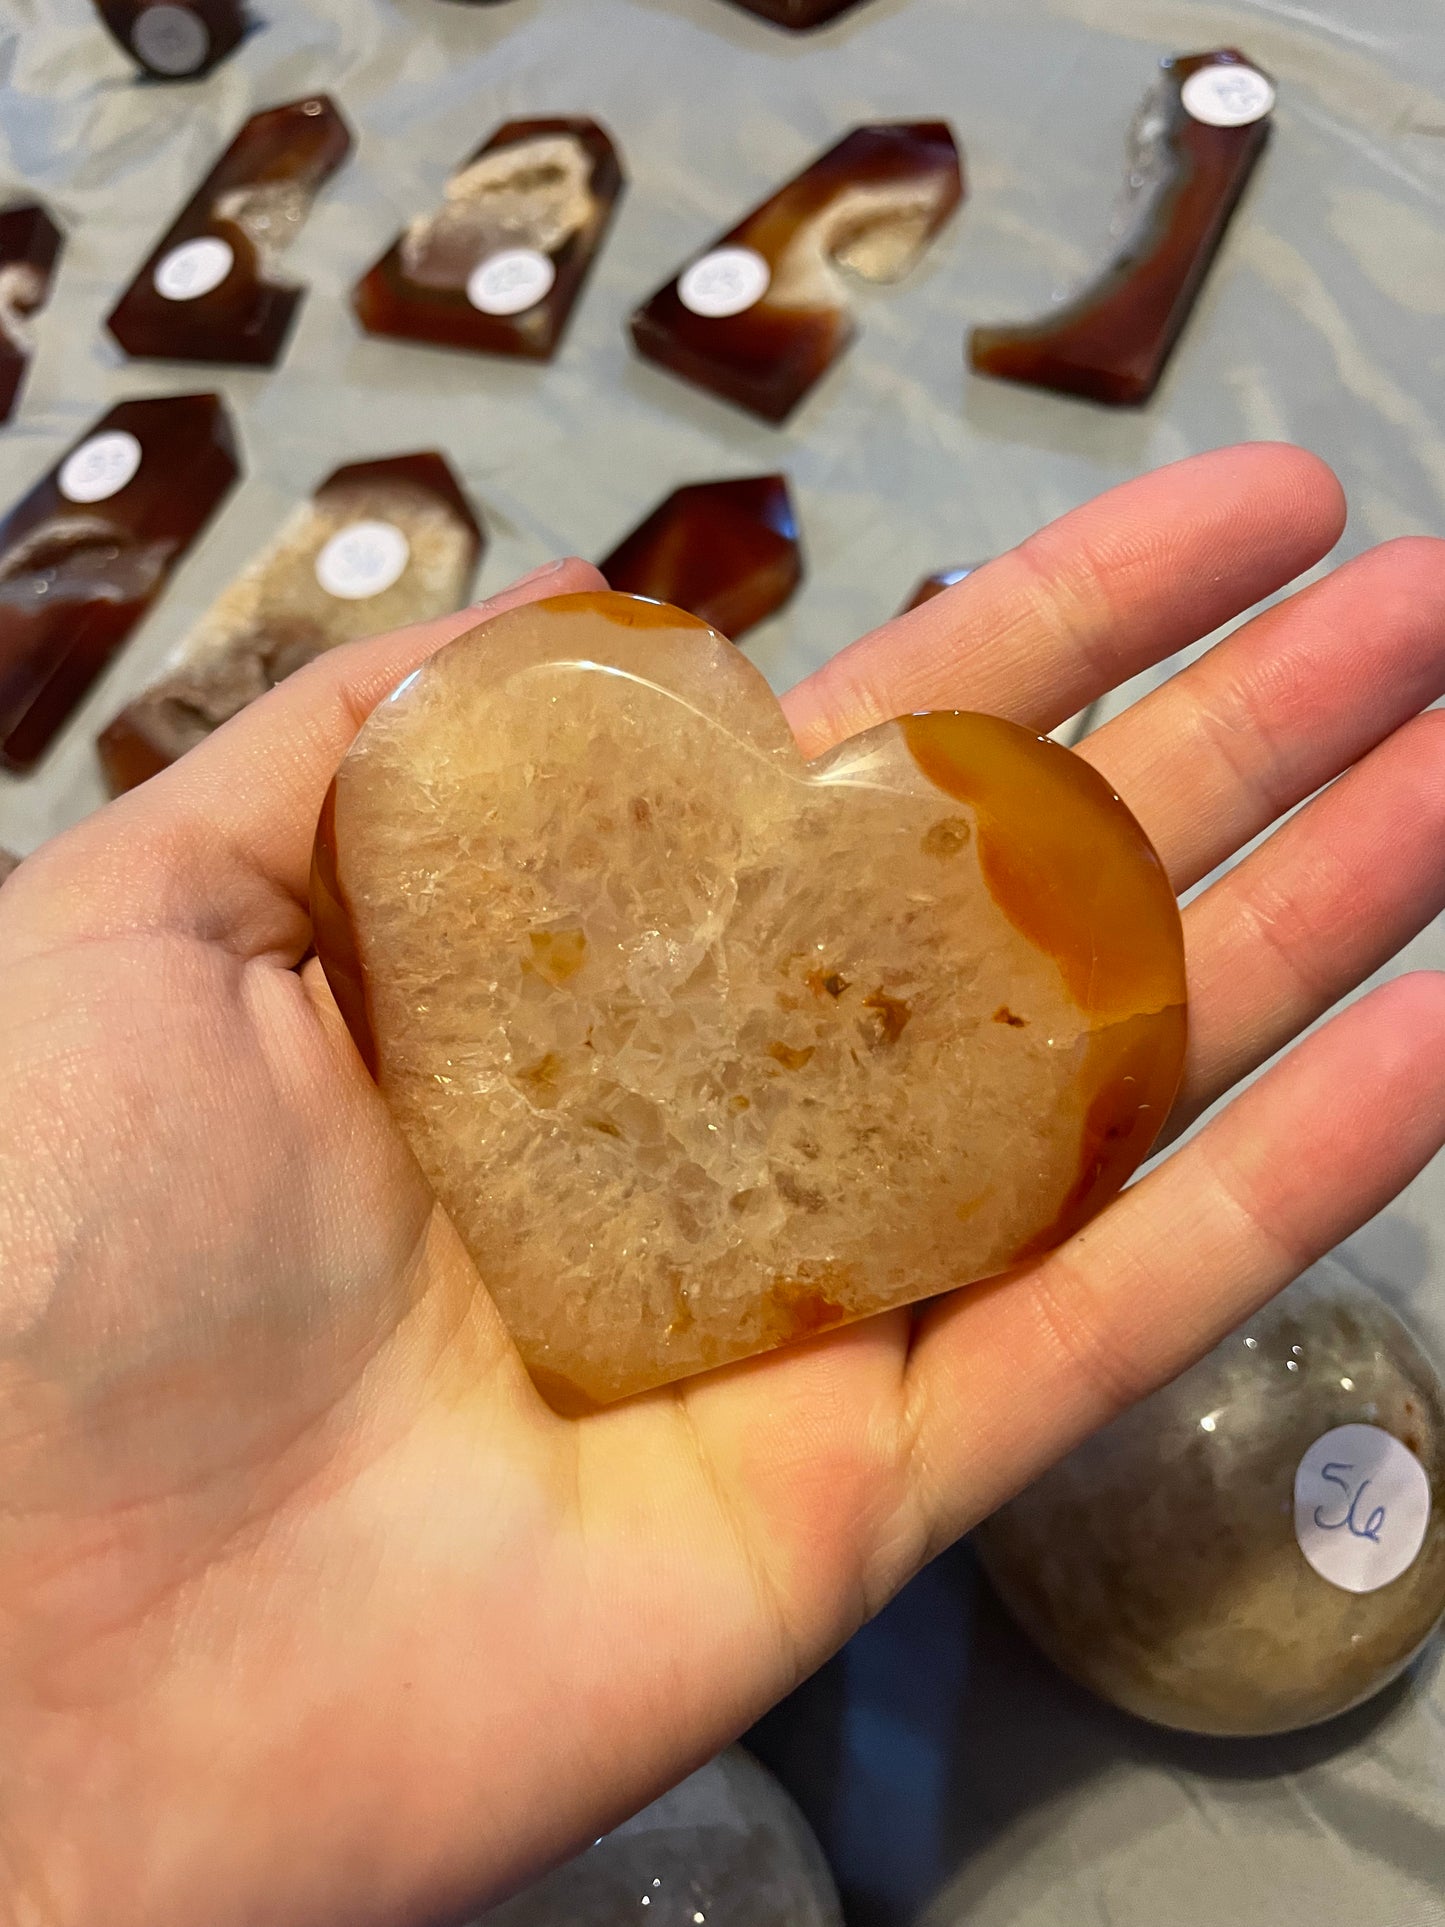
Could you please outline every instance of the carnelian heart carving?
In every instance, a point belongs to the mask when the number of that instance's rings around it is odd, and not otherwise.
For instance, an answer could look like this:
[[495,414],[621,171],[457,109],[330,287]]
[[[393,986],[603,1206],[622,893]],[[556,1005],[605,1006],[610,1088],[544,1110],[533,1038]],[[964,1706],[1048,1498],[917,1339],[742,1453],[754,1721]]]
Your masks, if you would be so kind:
[[341,1009],[389,1105],[545,1393],[559,1404],[609,1400],[1001,1271],[1063,1238],[1113,1195],[1149,1149],[1176,1093],[1186,1032],[1182,929],[1169,881],[1139,826],[1092,768],[1066,750],[996,718],[939,712],[879,726],[806,764],[763,677],[717,633],[676,609],[608,592],[547,600],[500,616],[443,649],[376,709],[340,768],[321,821],[313,888],[317,948]]

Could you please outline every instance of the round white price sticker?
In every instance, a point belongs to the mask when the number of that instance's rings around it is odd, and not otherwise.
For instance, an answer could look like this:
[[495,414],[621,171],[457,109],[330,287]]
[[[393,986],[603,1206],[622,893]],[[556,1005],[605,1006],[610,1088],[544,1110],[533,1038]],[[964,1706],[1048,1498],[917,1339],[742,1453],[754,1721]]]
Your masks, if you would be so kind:
[[1181,99],[1186,111],[1196,120],[1215,127],[1232,128],[1254,123],[1270,112],[1275,102],[1275,88],[1265,76],[1253,68],[1233,63],[1215,63],[1197,70],[1186,79],[1181,90]]
[[57,478],[59,491],[68,500],[77,504],[91,504],[106,500],[120,492],[133,478],[141,466],[143,451],[139,440],[127,431],[113,430],[91,436],[66,458]]
[[332,536],[319,553],[315,566],[316,578],[325,593],[342,600],[361,600],[377,595],[394,585],[407,567],[410,555],[409,541],[401,529],[386,521],[364,520],[349,525]]
[[482,313],[497,316],[508,316],[523,312],[537,305],[551,291],[556,279],[555,265],[547,255],[531,248],[509,248],[494,253],[475,268],[468,279],[466,291],[469,302]]
[[218,236],[203,236],[178,245],[167,253],[158,264],[153,277],[156,291],[165,298],[174,301],[189,301],[210,293],[226,280],[234,265],[234,251],[228,242]]
[[771,281],[771,270],[765,258],[755,250],[745,247],[725,247],[713,251],[694,262],[678,280],[678,297],[690,312],[705,318],[725,318],[745,312],[759,302],[766,293]]
[[204,21],[187,7],[173,4],[153,4],[140,13],[131,31],[132,46],[139,58],[156,72],[169,76],[179,76],[195,72],[204,62],[210,50],[210,37]]
[[1423,1544],[1431,1509],[1429,1480],[1420,1462],[1406,1446],[1381,1428],[1364,1424],[1347,1424],[1325,1433],[1308,1448],[1297,1467],[1294,1488],[1295,1533],[1302,1552],[1311,1567],[1330,1584],[1354,1593],[1369,1593],[1397,1579],[1415,1560]]

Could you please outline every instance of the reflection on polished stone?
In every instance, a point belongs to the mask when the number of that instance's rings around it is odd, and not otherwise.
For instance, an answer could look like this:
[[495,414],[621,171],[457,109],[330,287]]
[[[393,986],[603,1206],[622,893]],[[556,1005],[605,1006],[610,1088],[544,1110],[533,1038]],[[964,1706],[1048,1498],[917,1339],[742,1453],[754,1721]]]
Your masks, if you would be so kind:
[[449,613],[465,602],[484,542],[475,515],[444,460],[433,452],[347,464],[322,482],[310,503],[296,510],[270,547],[226,590],[181,644],[161,681],[123,709],[99,737],[98,749],[113,793],[133,787],[175,760],[239,710],[298,668],[334,646]]
[[632,316],[633,343],[644,356],[770,421],[782,421],[846,348],[855,331],[843,269],[878,284],[897,280],[911,268],[963,197],[959,150],[946,122],[869,124],[855,129],[705,250]]
[[571,1861],[484,1917],[478,1927],[767,1927],[843,1927],[837,1895],[822,1853],[800,1813],[776,1781],[743,1750],[732,1748]]
[[1138,404],[1149,400],[1193,306],[1235,207],[1268,140],[1274,86],[1236,50],[1224,49],[1164,61],[1159,79],[1142,104],[1131,133],[1124,204],[1115,226],[1124,230],[1121,247],[1107,270],[1078,296],[1031,324],[974,328],[969,347],[971,365],[980,372],[1114,404]]
[[905,613],[930,601],[974,572],[978,564],[969,564],[939,571],[921,580],[899,613]]
[[230,419],[219,396],[204,394],[127,401],[110,410],[0,522],[0,767],[26,771],[40,758],[107,663],[162,591],[172,571],[240,474]]
[[672,604],[695,616],[735,641],[785,604],[799,585],[803,571],[795,514],[784,475],[773,475],[685,486],[668,496],[598,567],[612,589]]
[[[1399,1674],[1445,1610],[1445,1388],[1410,1332],[1381,1298],[1329,1261],[1301,1280],[1184,1375],[1081,1447],[978,1530],[979,1551],[1003,1600],[1050,1657],[1073,1677],[1124,1709],[1164,1725],[1205,1733],[1241,1735],[1281,1732],[1330,1718],[1369,1697]],[[1314,1446],[1347,1426],[1344,1444],[1327,1449],[1317,1492],[1299,1491]],[[1435,1490],[1418,1549],[1409,1557],[1423,1518],[1412,1485]],[[1399,1453],[1400,1446],[1423,1468],[1423,1481]],[[1338,1562],[1364,1554],[1358,1574]]]
[[317,949],[354,1038],[543,1390],[559,1404],[613,1399],[992,1274],[1065,1238],[1115,1193],[1152,1144],[1177,1090],[1185,1034],[1182,932],[1172,890],[1140,828],[1094,770],[1068,752],[997,718],[944,713],[881,725],[806,764],[770,689],[742,652],[685,613],[607,591],[553,599],[496,617],[438,653],[373,713],[339,771],[319,828],[312,894]]
[[278,278],[282,257],[299,232],[320,189],[347,157],[352,141],[344,120],[327,96],[312,96],[253,115],[162,237],[108,317],[107,326],[129,357],[272,365],[278,358],[306,290]]
[[584,118],[512,120],[500,128],[447,184],[441,208],[415,219],[357,286],[353,298],[358,317],[368,332],[484,352],[546,360],[556,351],[625,184],[612,139],[596,121]]
[[0,424],[12,414],[33,348],[31,318],[48,300],[55,265],[64,239],[45,208],[36,203],[17,203],[0,210]]
[[166,80],[198,79],[231,53],[244,37],[249,23],[242,0],[95,0],[98,12],[114,38],[154,78]]

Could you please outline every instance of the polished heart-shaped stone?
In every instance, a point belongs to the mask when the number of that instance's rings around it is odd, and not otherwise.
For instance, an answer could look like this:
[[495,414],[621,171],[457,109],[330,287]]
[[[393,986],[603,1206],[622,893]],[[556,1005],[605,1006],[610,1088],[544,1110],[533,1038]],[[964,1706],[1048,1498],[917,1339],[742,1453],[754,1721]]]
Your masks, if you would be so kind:
[[714,630],[669,606],[602,591],[547,600],[497,617],[442,650],[376,709],[339,769],[318,832],[312,893],[317,949],[354,1039],[543,1391],[560,1407],[607,1401],[1007,1270],[1065,1238],[1114,1194],[1151,1147],[1177,1090],[1186,1032],[1182,929],[1169,881],[1139,825],[1094,770],[1067,750],[992,716],[936,712],[884,724],[807,763],[759,671]]

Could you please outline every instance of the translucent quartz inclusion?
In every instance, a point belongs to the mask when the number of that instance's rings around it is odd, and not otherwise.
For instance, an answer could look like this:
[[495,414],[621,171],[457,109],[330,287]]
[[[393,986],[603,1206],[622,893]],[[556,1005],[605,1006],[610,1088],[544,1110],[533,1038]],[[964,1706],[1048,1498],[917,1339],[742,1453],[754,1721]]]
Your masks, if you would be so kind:
[[1131,132],[1122,246],[1102,276],[1071,301],[1031,324],[975,328],[970,339],[969,360],[979,372],[1120,405],[1147,402],[1188,317],[1231,215],[1269,138],[1269,113],[1242,125],[1212,125],[1191,115],[1182,94],[1190,77],[1206,69],[1236,67],[1268,91],[1268,80],[1235,49],[1165,59],[1158,82],[1143,102]]
[[1140,828],[1095,772],[1068,752],[995,718],[937,713],[879,726],[810,764],[800,758],[774,696],[740,651],[683,612],[600,591],[554,599],[494,619],[437,654],[375,711],[339,770],[318,834],[312,896],[316,946],[351,1032],[540,1385],[556,1404],[609,1400],[993,1274],[1063,1238],[1114,1193],[1148,1150],[1175,1096],[1185,1036],[1182,930],[1168,881]]
[[211,70],[239,44],[247,30],[247,14],[239,0],[97,0],[97,9],[113,36],[146,71],[160,80],[193,79]]
[[229,419],[218,396],[203,394],[127,401],[110,410],[0,522],[0,766],[25,771],[38,760],[106,664],[160,593],[174,568],[239,476],[239,462]]
[[859,0],[733,0],[734,4],[775,23],[796,30],[818,26],[859,4]]
[[129,356],[270,365],[278,359],[305,290],[278,278],[281,257],[299,232],[320,189],[346,158],[352,141],[344,120],[327,96],[312,96],[253,114],[162,237],[106,320],[109,330]]
[[336,645],[448,613],[464,603],[484,544],[475,515],[443,458],[428,452],[362,462],[338,469],[320,485],[310,503],[297,509],[272,543],[219,598],[171,658],[163,679],[120,712],[97,740],[99,753],[113,792],[129,789],[170,764],[241,708],[313,658]]
[[36,203],[15,204],[0,210],[0,423],[10,419],[32,352],[30,317],[46,303],[63,237],[45,209]]
[[[960,154],[946,122],[872,124],[855,129],[709,247],[634,314],[630,330],[639,353],[771,421],[782,421],[846,348],[855,331],[842,269],[874,282],[892,282],[908,271],[963,197]],[[708,266],[720,256],[733,281],[707,280]]]
[[690,485],[673,492],[598,566],[612,589],[673,604],[736,640],[787,602],[801,581],[803,570],[794,510],[783,475]]
[[[1163,1725],[1212,1734],[1261,1734],[1288,1730],[1332,1717],[1371,1695],[1400,1674],[1445,1610],[1445,1388],[1409,1331],[1382,1299],[1329,1262],[1302,1280],[1189,1371],[1079,1449],[980,1528],[978,1544],[994,1583],[1019,1621],[1063,1670],[1126,1710]],[[1296,1468],[1314,1443],[1341,1426],[1380,1428],[1406,1447],[1422,1465],[1436,1496],[1423,1541],[1408,1569],[1374,1590],[1356,1593],[1328,1580],[1307,1561],[1295,1531]],[[1339,1469],[1340,1503],[1322,1514],[1332,1534],[1361,1533],[1372,1524],[1373,1500],[1346,1510],[1357,1482]],[[1375,1522],[1392,1533],[1409,1521]]]
[[613,141],[599,123],[587,118],[522,119],[504,124],[447,184],[441,209],[416,218],[357,286],[353,299],[358,316],[367,331],[484,352],[545,359],[555,352],[601,243],[624,183]]
[[800,1813],[779,1785],[746,1752],[733,1747],[577,1857],[488,1914],[477,1927],[634,1927],[641,1916],[649,1927],[711,1927],[842,1927],[839,1901],[823,1855]]
[[939,571],[920,581],[899,613],[905,613],[930,601],[971,574],[978,564],[955,567]]

